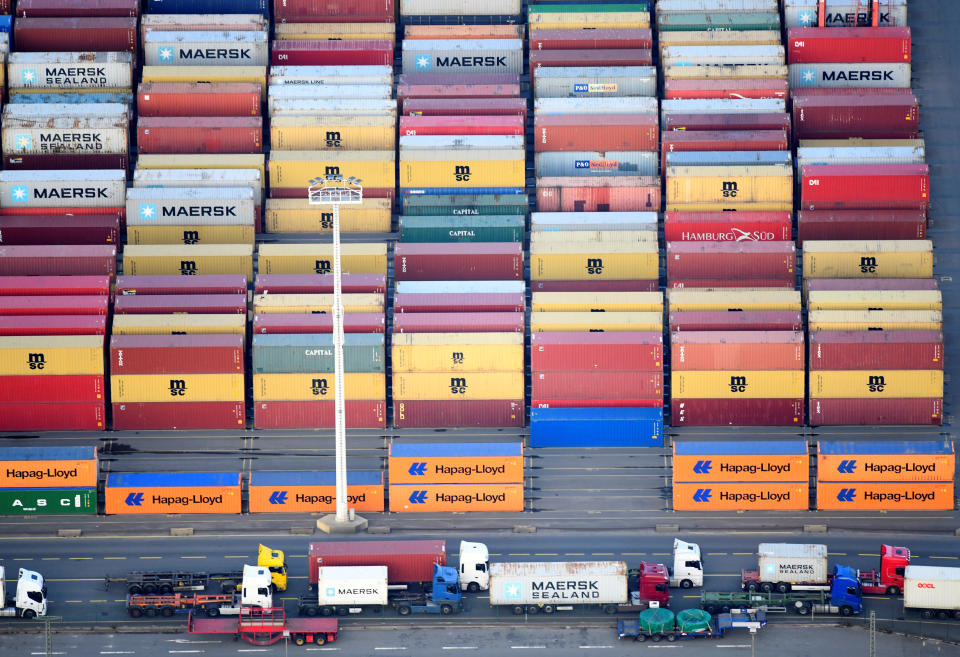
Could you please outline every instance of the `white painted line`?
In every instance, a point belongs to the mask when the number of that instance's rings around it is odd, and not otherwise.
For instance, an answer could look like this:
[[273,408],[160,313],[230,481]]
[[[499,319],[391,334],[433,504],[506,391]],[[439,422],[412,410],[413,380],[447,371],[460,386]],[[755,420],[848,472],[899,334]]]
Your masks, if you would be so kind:
[[656,648],[680,648],[683,646],[669,645],[648,645],[647,648],[655,649]]
[[580,645],[579,648],[582,649],[611,649],[615,646],[609,645]]
[[199,640],[177,639],[168,639],[167,642],[172,642],[180,644],[218,644],[223,641],[217,640]]
[[103,655],[126,654],[135,654],[135,651],[100,651],[99,655],[100,654]]
[[538,645],[540,646],[511,646],[511,649],[546,649],[546,646],[542,645]]
[[751,644],[733,644],[719,645],[719,644],[715,646],[718,648],[751,648]]
[[32,652],[29,654],[34,655],[46,655],[50,654],[55,655],[64,655],[68,653],[63,652],[54,652],[50,653],[44,652]]
[[404,647],[375,647],[374,650],[405,650],[408,648]]
[[475,646],[443,646],[441,650],[474,650],[479,648]]
[[236,651],[241,652],[267,652],[267,648],[259,648],[255,649],[239,649]]
[[201,653],[206,652],[203,650],[168,650],[168,653]]

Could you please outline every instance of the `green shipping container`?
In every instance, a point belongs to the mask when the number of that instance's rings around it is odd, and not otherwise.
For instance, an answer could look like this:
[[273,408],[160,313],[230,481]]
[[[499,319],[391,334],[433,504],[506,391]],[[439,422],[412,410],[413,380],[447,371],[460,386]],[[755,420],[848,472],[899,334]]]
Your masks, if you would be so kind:
[[[334,362],[332,334],[262,334],[253,336],[253,373],[330,373],[334,371]],[[371,334],[349,333],[344,335],[344,371],[350,373],[374,373],[385,372],[385,343],[383,334]]]
[[468,215],[466,216],[403,216],[399,218],[400,242],[522,242],[524,238],[525,218],[521,215]]
[[403,197],[403,216],[435,216],[504,215],[527,215],[529,211],[529,200],[526,194],[460,194],[456,195],[412,195]]
[[28,489],[0,489],[0,515],[10,516],[25,515],[62,515],[97,514],[97,491],[92,488],[55,489],[41,488],[30,488]]
[[699,12],[695,13],[675,13],[657,14],[657,24],[660,31],[691,31],[764,30],[780,30],[780,18],[778,13],[747,13],[725,12]]
[[585,4],[568,4],[564,3],[556,4],[540,4],[528,6],[528,14],[539,13],[602,13],[625,12],[651,12],[651,2],[640,2],[638,3]]

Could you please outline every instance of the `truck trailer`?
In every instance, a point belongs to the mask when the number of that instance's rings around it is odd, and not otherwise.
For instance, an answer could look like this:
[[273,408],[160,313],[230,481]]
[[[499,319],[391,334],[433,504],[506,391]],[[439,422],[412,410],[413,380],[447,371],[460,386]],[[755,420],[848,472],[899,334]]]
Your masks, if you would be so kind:
[[126,601],[127,614],[133,618],[162,616],[169,617],[179,611],[190,610],[201,612],[212,618],[223,615],[239,615],[243,608],[254,607],[264,609],[273,608],[272,574],[268,568],[259,566],[245,565],[243,569],[238,592],[215,594],[186,594],[180,593],[148,595],[128,595]]
[[754,570],[741,570],[741,586],[744,591],[754,592],[758,591],[786,593],[793,590],[800,591],[825,591],[830,590],[827,545],[817,544],[761,543],[758,548],[758,568]]
[[836,565],[828,577],[829,583],[828,590],[787,590],[783,592],[769,591],[703,592],[701,596],[701,607],[711,613],[725,612],[739,608],[761,608],[768,612],[793,612],[803,616],[812,613],[838,614],[846,616],[862,613],[862,593],[857,571],[849,567]]
[[640,614],[637,620],[627,619],[618,619],[618,638],[632,638],[637,641],[642,642],[649,640],[656,642],[665,639],[669,642],[699,638],[722,638],[728,630],[742,628],[754,633],[766,624],[766,612],[761,609],[748,609],[722,613],[711,619],[711,614],[704,611],[693,609],[684,610],[675,615],[670,610],[651,608]]
[[13,617],[30,619],[47,615],[47,591],[43,576],[37,572],[19,568],[18,578],[13,598],[6,595],[6,571],[4,566],[0,565],[0,599],[4,600],[0,611],[0,617]]
[[232,635],[235,639],[242,639],[251,644],[261,646],[272,645],[284,639],[289,640],[298,645],[310,643],[322,646],[336,640],[338,635],[338,619],[314,618],[287,618],[283,608],[271,608],[265,609],[251,607],[242,609],[236,617],[209,618],[198,615],[192,610],[188,617],[188,634],[209,634]]
[[950,618],[960,619],[960,568],[909,565],[905,570],[903,594],[904,598],[904,608],[919,612],[924,619],[937,618],[943,620]]

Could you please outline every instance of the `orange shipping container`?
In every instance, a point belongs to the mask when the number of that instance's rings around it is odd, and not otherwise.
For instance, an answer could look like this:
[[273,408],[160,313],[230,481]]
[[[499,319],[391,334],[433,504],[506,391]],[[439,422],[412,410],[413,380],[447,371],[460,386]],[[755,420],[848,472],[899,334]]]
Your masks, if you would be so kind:
[[520,512],[524,510],[524,487],[522,483],[504,484],[423,485],[391,484],[389,488],[390,512]]
[[673,485],[673,505],[675,511],[728,511],[751,510],[809,510],[809,486],[808,482],[792,483],[675,483]]
[[89,447],[9,447],[0,449],[0,488],[96,488],[98,479],[97,446]]
[[818,441],[817,476],[819,480],[834,482],[873,481],[953,481],[955,473],[955,456],[953,444],[951,440],[915,441],[822,441]]
[[805,366],[804,336],[802,332],[782,331],[696,331],[692,332],[676,332],[672,334],[672,366],[674,370],[702,370],[706,371],[743,369],[748,370],[803,370]]
[[389,481],[393,484],[404,484],[439,483],[443,484],[490,483],[523,483],[524,476],[522,442],[508,443],[391,444],[389,455]]
[[[333,512],[336,508],[336,478],[334,472],[255,472],[250,474],[249,497],[249,513]],[[350,471],[347,477],[347,502],[349,507],[364,512],[384,512],[384,484],[382,471]]]
[[113,473],[108,475],[105,491],[105,513],[109,515],[116,514],[208,514],[241,513],[240,473],[221,473],[189,472],[191,473]]
[[945,482],[817,482],[817,509],[823,510],[954,510],[954,482]]
[[673,480],[681,482],[782,482],[809,482],[809,454],[806,441],[788,441],[768,440],[764,441],[675,441],[673,445]]

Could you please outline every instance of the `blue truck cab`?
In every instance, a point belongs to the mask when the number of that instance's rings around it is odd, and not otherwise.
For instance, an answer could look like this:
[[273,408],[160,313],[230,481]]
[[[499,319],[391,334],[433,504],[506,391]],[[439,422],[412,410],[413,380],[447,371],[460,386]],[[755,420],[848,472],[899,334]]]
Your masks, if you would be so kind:
[[862,592],[857,571],[851,567],[839,565],[834,565],[831,581],[830,596],[831,606],[837,607],[841,615],[861,614],[862,610]]

